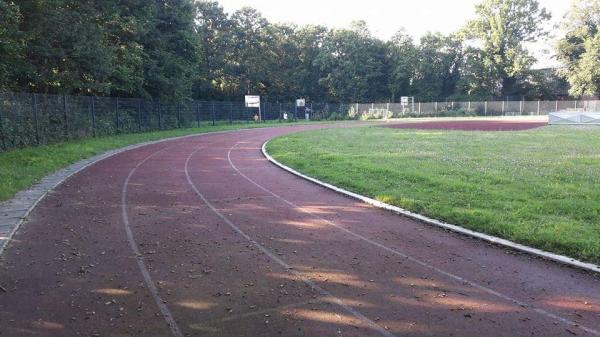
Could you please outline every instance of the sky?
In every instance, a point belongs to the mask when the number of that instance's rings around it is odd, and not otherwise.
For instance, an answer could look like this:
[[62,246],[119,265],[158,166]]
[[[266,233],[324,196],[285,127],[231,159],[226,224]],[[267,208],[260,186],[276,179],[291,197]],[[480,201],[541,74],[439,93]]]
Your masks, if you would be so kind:
[[[417,40],[428,31],[448,34],[458,30],[470,19],[475,15],[475,6],[480,0],[331,0],[218,0],[225,10],[230,13],[247,5],[258,10],[271,22],[304,24],[317,24],[335,28],[348,27],[352,21],[363,20],[367,22],[372,32],[381,39],[387,40],[402,27]],[[557,65],[551,56],[554,42],[550,40],[527,46],[539,60],[536,67],[544,67]],[[558,23],[570,7],[571,0],[539,0],[540,4],[553,14],[551,25]]]

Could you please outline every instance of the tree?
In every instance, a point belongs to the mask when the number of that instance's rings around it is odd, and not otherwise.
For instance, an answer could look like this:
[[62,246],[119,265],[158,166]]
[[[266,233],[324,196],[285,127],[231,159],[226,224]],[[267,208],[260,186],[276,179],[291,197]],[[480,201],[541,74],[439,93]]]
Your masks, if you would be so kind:
[[149,19],[140,40],[144,53],[144,59],[143,72],[145,80],[144,90],[147,97],[153,97],[168,100],[174,100],[191,97],[192,83],[193,77],[196,70],[198,57],[198,44],[194,21],[196,16],[192,0],[153,0],[145,2],[149,4],[146,9]]
[[267,69],[267,65],[263,53],[263,47],[269,43],[265,38],[264,30],[269,24],[267,20],[256,10],[249,7],[245,7],[233,13],[231,17],[232,22],[233,44],[234,42],[232,56],[230,61],[232,65],[232,77],[237,81],[238,93],[240,95],[246,93],[257,93],[263,95],[267,94],[265,83],[265,76]]
[[[477,18],[470,22],[462,32],[466,38],[474,40],[481,45],[481,62],[486,68],[482,75],[492,76],[487,79],[477,79],[472,85],[485,84],[485,87],[474,87],[470,89],[480,92],[484,90],[499,90],[489,94],[496,95],[511,95],[518,94],[523,81],[535,60],[527,51],[523,43],[536,41],[547,34],[543,28],[544,23],[550,19],[550,15],[545,9],[541,8],[537,0],[485,0],[476,6]],[[492,82],[498,82],[491,86]]]
[[331,31],[325,39],[320,53],[315,62],[323,73],[324,77],[319,82],[327,88],[331,97],[339,101],[354,102],[381,100],[388,98],[388,85],[386,51],[385,44],[380,40],[373,38],[364,21],[354,23],[350,29],[336,29]]
[[390,89],[392,103],[400,96],[414,95],[413,81],[415,76],[416,68],[418,57],[418,49],[415,45],[412,38],[402,28],[394,35],[388,45],[388,56],[391,70],[390,77]]
[[214,1],[202,1],[197,3],[196,30],[200,43],[199,47],[198,72],[194,80],[194,97],[198,98],[202,97],[207,98],[224,98],[231,94],[236,89],[231,86],[231,79],[227,78],[231,70],[231,65],[227,62],[233,51],[232,46],[233,42],[232,29],[233,24],[218,2]]
[[295,88],[296,97],[305,97],[314,101],[324,101],[328,99],[327,89],[323,86],[319,80],[324,76],[316,63],[325,39],[329,31],[326,27],[309,25],[296,30],[294,38],[298,51],[298,63],[291,78],[294,84]]
[[557,46],[558,59],[565,64],[565,68],[559,70],[559,74],[565,78],[569,83],[571,87],[569,93],[575,96],[596,96],[600,94],[600,0],[580,0],[574,2],[568,15],[564,23],[565,36],[561,38]]
[[454,36],[445,36],[438,33],[435,34],[429,33],[422,37],[418,50],[418,55],[413,83],[413,93],[424,100],[436,100],[446,98],[456,93],[457,85],[460,79],[460,71],[462,59],[462,42]]
[[0,55],[3,55],[0,58],[0,90],[16,88],[14,82],[19,73],[24,71],[25,65],[24,55],[25,49],[25,42],[24,37],[19,27],[22,17],[19,7],[15,4],[4,0],[0,0]]
[[27,41],[26,58],[30,65],[30,71],[21,75],[22,86],[34,91],[52,93],[108,93],[109,89],[108,78],[111,72],[111,51],[104,46],[103,20],[107,17],[101,13],[106,9],[103,4],[88,0],[79,1],[63,0],[27,0],[18,2],[23,16],[20,28],[26,35]]

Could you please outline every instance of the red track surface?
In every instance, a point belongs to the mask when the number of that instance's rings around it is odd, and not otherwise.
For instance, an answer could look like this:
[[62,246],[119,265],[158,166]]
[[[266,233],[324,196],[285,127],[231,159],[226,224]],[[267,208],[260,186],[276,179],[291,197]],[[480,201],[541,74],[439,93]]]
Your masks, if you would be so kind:
[[526,130],[546,126],[548,123],[536,121],[512,121],[490,120],[456,120],[452,121],[433,121],[400,123],[388,125],[387,127],[405,129],[428,129],[451,130],[480,131],[515,131]]
[[126,152],[101,162],[74,176],[39,204],[4,255],[0,281],[0,329],[1,336],[401,336],[600,336],[600,277],[508,251],[444,231],[358,203],[293,176],[268,163],[260,154],[261,143],[274,136],[318,126],[304,127],[254,130],[169,141]]

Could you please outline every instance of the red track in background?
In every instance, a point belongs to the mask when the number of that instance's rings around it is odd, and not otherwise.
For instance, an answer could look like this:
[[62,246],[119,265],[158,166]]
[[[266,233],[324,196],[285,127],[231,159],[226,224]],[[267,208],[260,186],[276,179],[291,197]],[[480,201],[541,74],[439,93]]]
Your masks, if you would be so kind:
[[453,120],[451,121],[435,121],[413,122],[396,123],[388,125],[385,127],[404,129],[426,129],[453,130],[476,131],[518,131],[532,129],[548,125],[544,122],[534,121],[510,121],[488,120]]

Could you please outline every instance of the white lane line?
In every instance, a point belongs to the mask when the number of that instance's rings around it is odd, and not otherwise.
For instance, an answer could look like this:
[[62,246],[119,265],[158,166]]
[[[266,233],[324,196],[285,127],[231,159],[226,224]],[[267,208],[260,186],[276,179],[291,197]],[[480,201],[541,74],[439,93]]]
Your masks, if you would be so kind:
[[178,337],[185,337],[184,336],[169,309],[160,295],[145,264],[134,237],[129,222],[127,208],[127,190],[131,178],[139,167],[152,157],[161,152],[167,149],[167,147],[165,147],[151,154],[138,163],[129,173],[123,185],[121,199],[122,217],[129,245],[136,257],[137,264],[145,283],[151,294],[163,317],[167,323],[171,331],[173,336]]
[[209,208],[236,232],[266,255],[285,269],[289,273],[301,280],[306,284],[323,295],[331,298],[332,303],[337,305],[350,314],[364,322],[374,330],[378,332],[383,336],[390,337],[395,337],[392,333],[388,331],[356,310],[346,304],[340,299],[334,296],[329,292],[322,288],[312,281],[304,276],[299,272],[295,270],[289,265],[265,247],[253,239],[225,216],[201,193],[193,182],[189,174],[189,162],[195,153],[196,153],[201,149],[198,149],[190,154],[186,161],[184,171],[189,184],[195,192]]
[[237,173],[256,186],[288,205],[306,214],[310,214],[311,216],[339,229],[344,232],[390,253],[400,256],[414,263],[462,283],[468,285],[522,307],[529,308],[542,315],[570,326],[575,326],[580,329],[596,336],[600,336],[600,331],[583,326],[578,323],[545,310],[526,303],[503,294],[472,281],[466,279],[460,276],[447,272],[432,265],[375,241],[352,231],[346,228],[309,211],[304,210],[299,206],[266,188],[249,177],[239,170],[231,160],[231,153],[238,145],[257,137],[253,137],[245,141],[239,142],[232,146],[228,152],[228,160],[230,165]]

